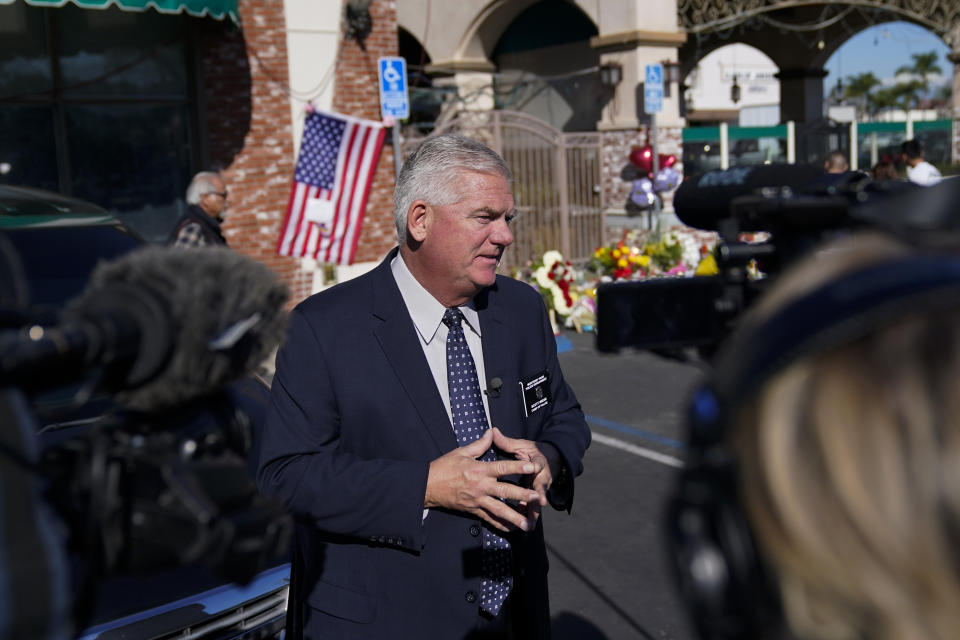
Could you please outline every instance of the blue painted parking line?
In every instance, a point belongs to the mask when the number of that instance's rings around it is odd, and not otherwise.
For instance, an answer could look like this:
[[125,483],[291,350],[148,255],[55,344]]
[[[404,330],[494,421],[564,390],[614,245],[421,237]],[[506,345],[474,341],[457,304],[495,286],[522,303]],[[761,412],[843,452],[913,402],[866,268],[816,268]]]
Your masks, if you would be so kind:
[[588,423],[607,428],[643,438],[669,447],[683,450],[687,448],[685,443],[677,440],[611,421],[595,416],[585,414],[585,418]]

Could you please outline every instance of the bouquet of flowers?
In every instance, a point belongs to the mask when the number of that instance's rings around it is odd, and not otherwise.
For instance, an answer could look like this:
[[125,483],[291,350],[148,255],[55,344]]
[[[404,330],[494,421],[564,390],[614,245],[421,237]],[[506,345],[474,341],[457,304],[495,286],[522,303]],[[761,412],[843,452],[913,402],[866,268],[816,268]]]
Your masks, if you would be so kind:
[[632,277],[648,275],[651,263],[651,257],[647,254],[643,253],[639,247],[627,245],[625,241],[621,240],[615,244],[600,247],[596,249],[590,264],[590,268],[601,276],[617,280],[622,279],[628,279]]
[[683,273],[686,269],[682,262],[683,248],[674,235],[669,233],[661,235],[657,240],[646,243],[643,249],[643,253],[651,258],[660,273],[666,273],[672,275]]
[[558,251],[550,250],[545,253],[541,260],[532,265],[534,282],[544,298],[548,310],[552,310],[559,316],[569,316],[575,301],[575,289],[574,284],[576,277],[572,264],[564,259]]

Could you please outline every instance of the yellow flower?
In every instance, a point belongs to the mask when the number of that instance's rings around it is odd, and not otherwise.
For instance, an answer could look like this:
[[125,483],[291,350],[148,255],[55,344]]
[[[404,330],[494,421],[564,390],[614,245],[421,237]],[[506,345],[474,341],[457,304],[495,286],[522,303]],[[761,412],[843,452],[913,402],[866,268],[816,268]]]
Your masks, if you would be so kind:
[[618,267],[622,268],[626,268],[629,264],[628,258],[622,257],[617,262]]
[[695,276],[704,276],[717,275],[719,272],[716,260],[713,254],[708,254],[699,263],[695,271]]
[[621,251],[618,249],[614,249],[612,252],[612,257],[615,259],[619,259],[621,256]]
[[645,268],[649,266],[651,260],[649,255],[645,255],[637,257],[637,263]]

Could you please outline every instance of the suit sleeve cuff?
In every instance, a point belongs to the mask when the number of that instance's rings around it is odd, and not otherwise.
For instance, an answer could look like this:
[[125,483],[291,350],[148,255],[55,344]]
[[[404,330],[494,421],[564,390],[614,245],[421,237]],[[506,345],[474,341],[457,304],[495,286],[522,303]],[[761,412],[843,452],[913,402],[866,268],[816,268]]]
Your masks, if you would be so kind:
[[555,446],[546,442],[538,442],[538,446],[548,462],[553,480],[551,486],[547,492],[547,500],[552,507],[557,510],[571,512],[574,490],[573,478],[568,466]]

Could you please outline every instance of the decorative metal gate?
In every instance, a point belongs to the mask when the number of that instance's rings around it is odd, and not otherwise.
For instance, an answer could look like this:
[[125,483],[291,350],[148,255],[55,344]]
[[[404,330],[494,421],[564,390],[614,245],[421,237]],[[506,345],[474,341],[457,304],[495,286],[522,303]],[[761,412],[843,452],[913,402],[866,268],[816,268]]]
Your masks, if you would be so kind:
[[[599,133],[562,133],[544,122],[523,113],[508,111],[464,112],[435,130],[434,134],[456,132],[487,144],[504,158],[514,175],[513,190],[518,215],[513,227],[515,238],[514,244],[508,248],[501,262],[502,268],[521,267],[552,249],[559,250],[565,258],[574,262],[583,262],[591,257],[595,248],[602,243],[604,231],[604,206],[601,185],[602,147]],[[419,145],[423,138],[404,140],[403,149],[405,158]]]

